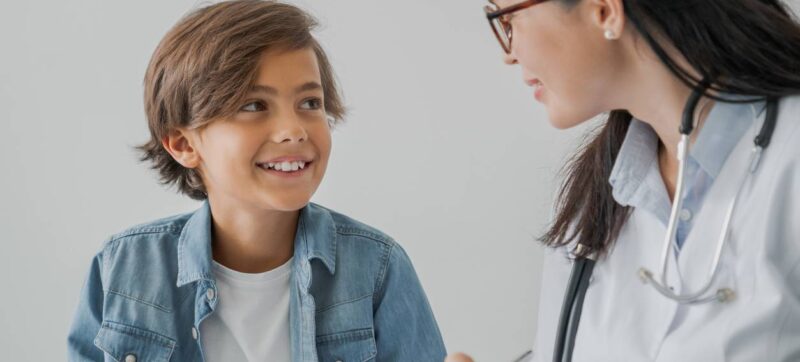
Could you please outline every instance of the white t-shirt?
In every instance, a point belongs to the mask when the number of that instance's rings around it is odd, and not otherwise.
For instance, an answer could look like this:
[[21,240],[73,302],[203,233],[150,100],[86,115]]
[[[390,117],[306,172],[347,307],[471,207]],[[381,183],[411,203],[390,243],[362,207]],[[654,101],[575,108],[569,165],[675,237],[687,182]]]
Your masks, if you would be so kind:
[[200,327],[205,360],[210,362],[235,361],[264,361],[291,362],[289,314],[290,282],[292,264],[291,258],[287,263],[275,269],[262,273],[253,274],[237,272],[213,261],[213,269],[217,284],[218,302],[215,312],[203,321]]

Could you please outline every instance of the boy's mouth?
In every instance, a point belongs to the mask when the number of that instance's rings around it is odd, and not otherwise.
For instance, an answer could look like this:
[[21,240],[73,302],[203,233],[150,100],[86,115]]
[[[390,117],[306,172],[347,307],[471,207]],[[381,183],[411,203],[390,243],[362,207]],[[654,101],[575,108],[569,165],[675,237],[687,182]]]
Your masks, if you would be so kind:
[[283,161],[279,162],[269,162],[257,163],[257,166],[265,170],[272,171],[276,171],[284,173],[290,173],[303,171],[311,165],[313,161]]

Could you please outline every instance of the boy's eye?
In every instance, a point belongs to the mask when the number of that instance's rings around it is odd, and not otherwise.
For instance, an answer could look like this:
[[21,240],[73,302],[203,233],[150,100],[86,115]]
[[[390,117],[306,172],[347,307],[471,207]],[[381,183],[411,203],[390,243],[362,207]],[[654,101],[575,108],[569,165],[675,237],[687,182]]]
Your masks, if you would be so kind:
[[302,109],[311,110],[316,110],[321,108],[322,106],[322,100],[319,98],[311,98],[304,100],[301,106]]
[[264,111],[268,110],[266,104],[260,101],[252,101],[247,103],[240,108],[240,111],[245,112],[258,112]]

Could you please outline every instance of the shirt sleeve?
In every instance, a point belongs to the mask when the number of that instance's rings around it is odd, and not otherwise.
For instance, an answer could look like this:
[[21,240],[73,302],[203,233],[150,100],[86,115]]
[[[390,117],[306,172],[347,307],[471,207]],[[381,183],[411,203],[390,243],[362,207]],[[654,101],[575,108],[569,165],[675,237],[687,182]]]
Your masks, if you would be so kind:
[[103,318],[103,311],[104,295],[101,276],[102,266],[101,255],[97,255],[93,260],[87,277],[82,290],[78,306],[67,339],[68,361],[104,361],[103,352],[94,345],[94,340],[100,328]]
[[377,290],[374,323],[377,351],[376,361],[443,361],[446,353],[441,334],[426,296],[410,260],[404,250],[398,244],[393,244],[382,280]]

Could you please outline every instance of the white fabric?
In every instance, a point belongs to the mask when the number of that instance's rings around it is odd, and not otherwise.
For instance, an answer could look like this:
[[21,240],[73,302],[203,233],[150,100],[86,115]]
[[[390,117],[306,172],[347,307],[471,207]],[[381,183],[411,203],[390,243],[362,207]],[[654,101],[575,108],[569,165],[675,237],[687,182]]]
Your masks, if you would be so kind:
[[[722,304],[716,302],[697,305],[681,305],[661,295],[638,279],[637,270],[642,266],[660,274],[662,244],[666,226],[650,213],[634,210],[622,230],[611,252],[597,263],[587,292],[572,361],[800,361],[800,96],[781,99],[777,125],[770,145],[763,155],[759,168],[743,189],[731,223],[731,233],[721,258],[720,269],[712,288],[731,287],[737,295],[733,302]],[[680,254],[671,253],[668,279],[677,292],[695,291],[706,279],[727,207],[745,172],[754,137],[764,120],[762,115],[735,147],[706,197]],[[534,361],[551,361],[559,315],[565,288],[571,270],[564,249],[548,252],[545,258]],[[683,286],[679,283],[678,271],[683,278]]]
[[254,362],[269,361],[280,362],[291,362],[289,312],[290,290],[290,282],[292,259],[276,269],[263,273],[250,274],[234,271],[215,262],[213,266],[216,281],[218,302],[214,312],[202,322],[200,328],[205,361],[214,362],[247,361]]

